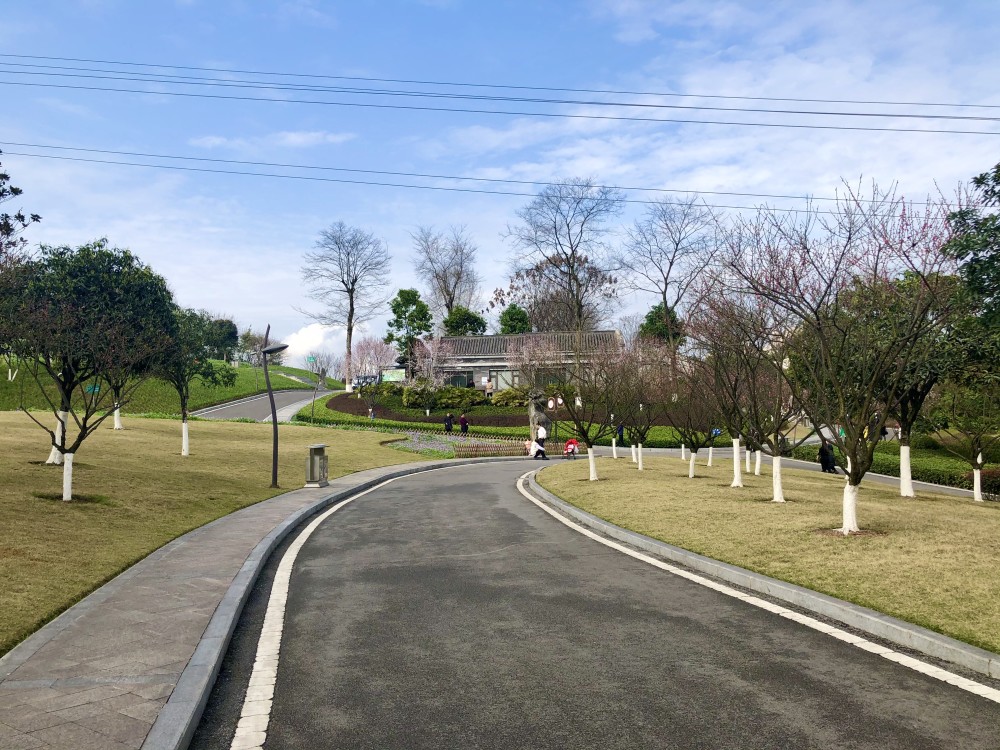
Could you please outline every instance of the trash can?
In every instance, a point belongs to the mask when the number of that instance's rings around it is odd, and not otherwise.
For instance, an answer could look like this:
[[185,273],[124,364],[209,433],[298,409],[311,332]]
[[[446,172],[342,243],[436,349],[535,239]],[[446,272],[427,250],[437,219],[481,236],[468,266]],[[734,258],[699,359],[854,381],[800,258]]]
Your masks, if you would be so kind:
[[309,452],[306,469],[306,482],[305,487],[326,487],[328,484],[328,458],[325,452],[326,444],[316,444],[308,446]]

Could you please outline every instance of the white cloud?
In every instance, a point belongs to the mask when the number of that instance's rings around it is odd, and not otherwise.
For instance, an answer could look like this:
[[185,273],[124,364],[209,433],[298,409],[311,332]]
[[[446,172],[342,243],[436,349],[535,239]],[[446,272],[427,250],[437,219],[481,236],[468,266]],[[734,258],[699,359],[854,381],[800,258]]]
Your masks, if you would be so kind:
[[269,147],[294,148],[308,148],[325,145],[338,145],[355,139],[357,134],[344,132],[312,131],[279,131],[261,136],[247,137],[232,137],[216,135],[208,135],[195,137],[188,140],[189,145],[208,149],[221,148],[239,151],[255,151]]
[[347,337],[342,329],[324,326],[318,323],[310,323],[284,337],[282,341],[288,344],[286,361],[297,365],[306,366],[305,358],[310,352],[321,351],[328,351],[338,355],[342,355]]

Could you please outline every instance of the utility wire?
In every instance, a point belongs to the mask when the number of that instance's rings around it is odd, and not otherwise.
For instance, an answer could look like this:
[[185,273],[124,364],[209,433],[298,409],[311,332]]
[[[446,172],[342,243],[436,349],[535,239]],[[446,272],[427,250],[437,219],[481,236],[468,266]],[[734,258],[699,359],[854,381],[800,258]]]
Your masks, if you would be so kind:
[[[19,142],[0,141],[0,146],[7,146],[154,159],[163,159],[246,166],[309,170],[412,178],[478,182],[492,184],[507,184],[537,187],[549,187],[561,184],[557,182],[477,177],[428,173],[390,171],[302,164],[199,157],[65,146]],[[659,188],[613,185],[593,185],[598,189],[608,189],[621,191],[742,197],[812,201],[839,202],[842,198],[799,195],[667,188]],[[867,203],[880,203],[877,199],[852,199]],[[912,206],[927,206],[925,202],[907,202]]]
[[[295,175],[239,170],[233,170],[165,164],[152,164],[128,161],[29,153],[14,151],[4,151],[6,155],[74,162],[139,167],[188,172],[259,177],[316,182],[426,190],[535,198],[535,193],[483,189],[360,180],[303,175]],[[800,213],[838,215],[833,211],[827,211],[810,208],[803,209],[765,206],[769,210],[791,213]],[[702,203],[704,207],[729,210],[752,211],[759,210],[763,206],[742,206]],[[652,205],[658,201],[630,199],[622,199],[622,203],[646,205]]]
[[363,102],[350,102],[261,97],[169,91],[155,91],[138,89],[47,83],[30,83],[11,81],[0,81],[0,85],[124,93],[233,101],[260,101],[276,103],[317,105],[415,111],[463,113],[586,120],[695,124],[848,131],[929,133],[998,136],[1000,132],[967,130],[863,126],[757,122],[628,116],[479,109],[473,108],[441,107]]
[[399,84],[557,92],[695,98],[729,100],[877,105],[1000,109],[1000,104],[980,104],[879,100],[776,97],[643,91],[611,89],[554,87],[504,84],[347,76],[252,70],[229,68],[174,65],[35,55],[0,54],[0,58],[65,62],[77,62],[106,65],[121,65],[133,67],[180,70],[217,73],[259,75],[320,80],[336,80]]
[[[942,114],[875,112],[857,112],[778,109],[677,104],[526,97],[423,91],[286,84],[265,81],[179,76],[86,69],[71,69],[90,72],[63,72],[8,70],[0,69],[0,73],[10,75],[134,82],[190,86],[229,88],[394,97],[402,97],[549,105],[630,108],[661,110],[706,111],[827,117],[889,118],[944,120],[984,122],[1000,122],[1000,117]],[[115,74],[101,76],[96,73]]]

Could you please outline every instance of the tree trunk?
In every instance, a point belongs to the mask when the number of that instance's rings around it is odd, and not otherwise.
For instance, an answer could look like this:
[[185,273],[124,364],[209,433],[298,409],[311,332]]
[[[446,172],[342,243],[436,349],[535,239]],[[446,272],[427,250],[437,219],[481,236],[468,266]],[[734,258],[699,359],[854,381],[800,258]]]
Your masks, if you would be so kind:
[[973,469],[974,488],[973,486],[974,497],[974,501],[979,502],[983,502],[981,479],[981,468],[983,464],[983,456],[980,451],[977,458],[977,466]]
[[65,433],[68,416],[68,411],[62,410],[57,413],[57,423],[55,431],[55,443],[52,447],[48,458],[45,464],[59,465],[63,463],[63,455],[56,446],[63,446]]
[[598,479],[595,456],[594,451],[592,447],[588,447],[589,475],[589,481],[597,481]]
[[689,478],[695,478],[695,463],[697,454],[697,450],[690,452],[689,465]]
[[638,470],[643,472],[643,456],[642,443],[638,443],[637,449],[638,461]]
[[631,451],[631,457],[632,463],[637,463],[636,445],[634,443],[630,445]]
[[912,480],[910,452],[910,448],[909,444],[900,444],[900,495],[903,497],[915,497],[915,493]]
[[120,408],[116,405],[114,412],[114,430],[123,430],[123,427],[121,417]]
[[345,389],[348,394],[353,392],[352,378],[353,372],[352,352],[353,326],[353,321],[349,321],[346,327],[346,350],[344,363],[345,373]]
[[682,461],[686,461],[685,444],[683,443],[681,444],[680,453],[680,457]]
[[708,449],[708,455],[707,466],[709,467],[713,466],[713,446],[710,445]]
[[189,427],[186,415],[182,418],[182,449],[181,456],[189,456]]
[[746,447],[745,466],[745,471],[749,474],[751,470],[751,459],[753,451],[749,445]]
[[858,532],[859,528],[857,522],[857,510],[858,486],[850,484],[850,480],[846,483],[843,496],[843,526],[837,530],[846,536],[852,532]]
[[761,469],[762,451],[758,450],[755,451],[754,474],[756,476],[761,476]]
[[72,468],[74,453],[66,453],[63,458],[63,477],[62,500],[68,502],[72,500],[72,486],[73,468]]
[[732,440],[733,450],[733,471],[734,473],[731,487],[743,487],[741,471],[740,440],[737,438]]
[[616,438],[611,438],[612,444],[612,449],[613,459],[617,460],[618,456],[617,451]]
[[772,458],[772,489],[773,493],[772,502],[777,502],[781,503],[785,502],[782,485],[782,456],[778,454]]

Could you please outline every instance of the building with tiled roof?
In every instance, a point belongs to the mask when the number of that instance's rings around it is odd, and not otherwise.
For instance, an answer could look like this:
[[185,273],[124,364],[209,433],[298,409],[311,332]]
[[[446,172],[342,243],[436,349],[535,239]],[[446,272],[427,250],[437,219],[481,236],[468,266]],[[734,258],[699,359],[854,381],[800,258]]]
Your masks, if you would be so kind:
[[566,364],[585,357],[588,353],[622,345],[622,338],[619,332],[613,330],[581,332],[555,332],[447,337],[441,339],[443,353],[436,368],[448,384],[484,389],[489,382],[494,390],[501,390],[518,385],[517,356],[527,347],[537,346],[545,349],[550,357],[562,355]]

